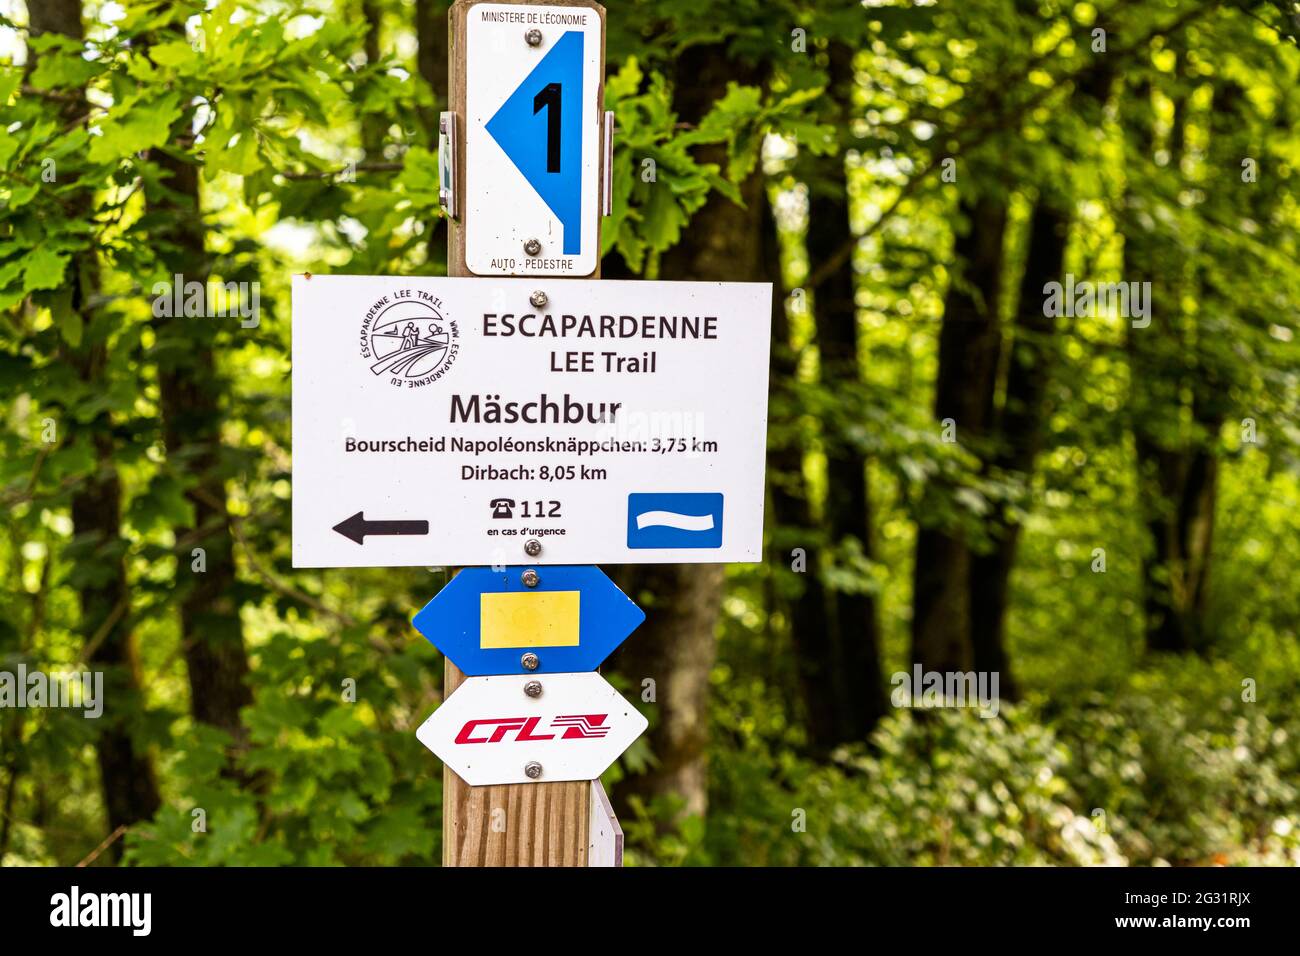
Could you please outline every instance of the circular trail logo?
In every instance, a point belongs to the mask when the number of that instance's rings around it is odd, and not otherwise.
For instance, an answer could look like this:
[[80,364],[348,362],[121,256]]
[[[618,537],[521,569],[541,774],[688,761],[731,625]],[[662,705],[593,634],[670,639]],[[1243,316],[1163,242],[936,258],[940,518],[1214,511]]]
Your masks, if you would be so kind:
[[417,387],[437,381],[450,369],[459,352],[459,330],[456,322],[445,317],[440,310],[442,302],[421,292],[421,299],[403,297],[389,303],[377,303],[381,308],[369,310],[362,324],[361,355],[370,362],[371,372],[377,376],[387,376],[391,384],[400,387]]

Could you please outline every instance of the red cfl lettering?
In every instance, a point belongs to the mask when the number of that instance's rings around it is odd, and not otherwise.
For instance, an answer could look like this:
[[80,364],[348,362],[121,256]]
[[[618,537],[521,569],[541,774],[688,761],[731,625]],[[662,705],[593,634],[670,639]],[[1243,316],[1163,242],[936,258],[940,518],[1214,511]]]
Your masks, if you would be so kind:
[[[455,739],[455,744],[500,743],[512,732],[516,742],[555,740],[555,734],[534,734],[542,717],[521,718],[511,718],[472,719],[465,723]],[[603,724],[608,714],[558,716],[551,719],[548,730],[563,731],[561,740],[582,739],[598,739],[606,736],[611,728]],[[488,735],[475,737],[476,731]]]
[[[497,743],[502,741],[507,733],[516,731],[515,740],[519,742],[555,739],[553,735],[536,735],[532,734],[540,720],[538,717],[522,718],[472,719],[465,724],[455,739],[455,744],[486,743]],[[476,738],[472,736],[477,728],[481,727],[485,729],[490,726],[496,726],[489,736]]]

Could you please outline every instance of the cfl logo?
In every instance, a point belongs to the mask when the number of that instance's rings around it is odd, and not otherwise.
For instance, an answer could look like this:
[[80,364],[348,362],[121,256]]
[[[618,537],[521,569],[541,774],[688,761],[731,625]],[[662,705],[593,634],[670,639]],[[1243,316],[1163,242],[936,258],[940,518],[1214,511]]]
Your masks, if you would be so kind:
[[[503,742],[512,732],[514,742],[546,741],[556,739],[557,733],[536,733],[543,718],[537,717],[522,718],[501,718],[473,719],[466,722],[455,738],[455,744],[493,744]],[[560,732],[559,739],[563,740],[604,738],[611,729],[603,724],[608,714],[559,716],[552,718],[544,729]]]
[[608,734],[610,728],[602,725],[607,715],[595,715],[556,716],[551,722],[551,726],[556,729],[567,728],[560,739],[579,739],[602,738]]

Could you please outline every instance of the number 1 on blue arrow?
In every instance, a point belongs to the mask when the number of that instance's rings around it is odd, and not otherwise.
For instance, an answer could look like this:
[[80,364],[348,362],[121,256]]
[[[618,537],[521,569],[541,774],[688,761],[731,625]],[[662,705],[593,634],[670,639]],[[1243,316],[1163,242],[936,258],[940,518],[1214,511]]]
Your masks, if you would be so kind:
[[562,89],[562,84],[553,82],[548,84],[534,97],[533,105],[534,115],[545,107],[548,111],[547,138],[547,172],[552,174],[561,172]]

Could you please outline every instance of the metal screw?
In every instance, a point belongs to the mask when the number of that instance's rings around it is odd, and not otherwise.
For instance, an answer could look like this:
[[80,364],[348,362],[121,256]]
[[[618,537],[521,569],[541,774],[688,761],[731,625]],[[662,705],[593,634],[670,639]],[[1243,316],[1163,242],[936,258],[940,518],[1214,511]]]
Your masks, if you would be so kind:
[[527,31],[525,37],[527,44],[534,47],[539,46],[543,38],[542,32],[538,29],[534,28]]
[[534,557],[540,554],[542,550],[541,542],[535,539],[529,539],[524,546],[525,553],[530,556]]
[[523,668],[530,671],[534,671],[539,667],[540,663],[539,657],[534,652],[528,652],[522,655],[520,663]]
[[527,696],[534,698],[540,697],[543,689],[541,681],[534,680],[526,683],[524,687],[524,691]]
[[523,584],[529,588],[533,588],[537,586],[540,580],[537,570],[532,569],[528,569],[523,572],[521,579]]
[[527,240],[524,244],[524,250],[527,255],[534,257],[540,254],[542,246],[539,240],[534,238]]
[[532,293],[530,297],[530,302],[534,308],[542,308],[546,306],[548,302],[548,296],[544,291],[538,290]]
[[527,777],[531,779],[538,779],[542,774],[543,769],[541,763],[534,761],[530,761],[525,766],[524,771]]

